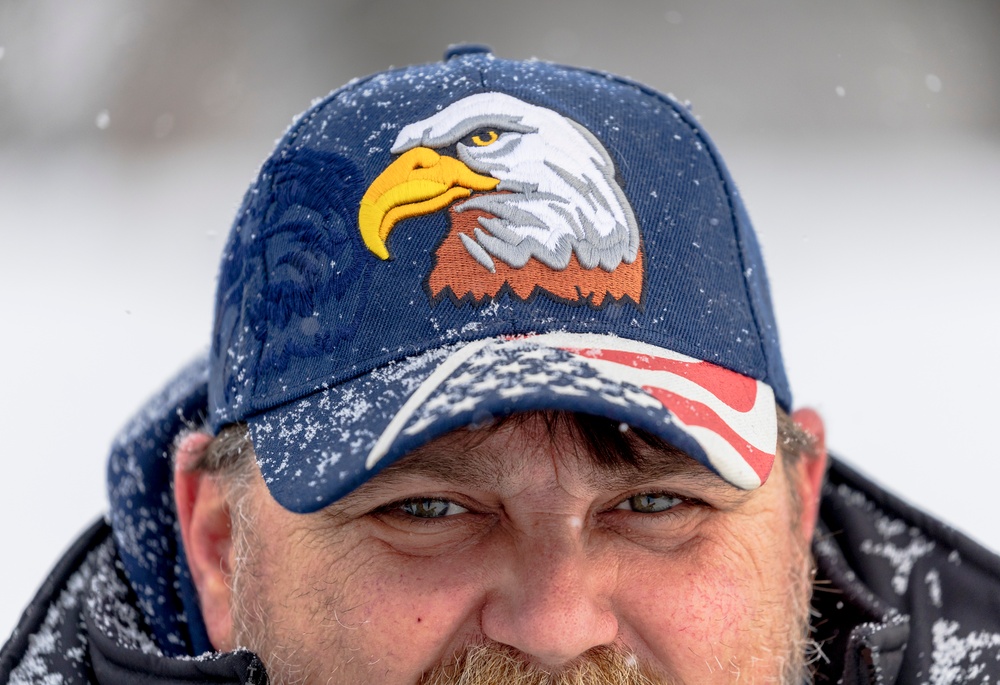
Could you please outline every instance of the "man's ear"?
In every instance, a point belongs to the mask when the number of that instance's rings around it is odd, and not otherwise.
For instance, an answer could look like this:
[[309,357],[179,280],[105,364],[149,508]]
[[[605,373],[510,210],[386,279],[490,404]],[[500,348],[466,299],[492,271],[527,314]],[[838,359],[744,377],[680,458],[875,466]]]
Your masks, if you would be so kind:
[[235,648],[232,621],[230,610],[232,595],[231,580],[235,557],[232,539],[231,516],[225,492],[216,477],[191,468],[206,451],[212,440],[211,436],[201,433],[192,433],[183,439],[178,448],[175,462],[174,481],[175,500],[186,557],[198,595],[202,614],[211,641],[216,650],[227,651]]
[[791,417],[795,424],[812,437],[813,449],[811,454],[803,454],[796,464],[798,471],[797,485],[802,509],[802,533],[810,540],[817,522],[823,483],[827,466],[828,458],[825,440],[825,429],[822,417],[814,410],[807,407],[794,411]]

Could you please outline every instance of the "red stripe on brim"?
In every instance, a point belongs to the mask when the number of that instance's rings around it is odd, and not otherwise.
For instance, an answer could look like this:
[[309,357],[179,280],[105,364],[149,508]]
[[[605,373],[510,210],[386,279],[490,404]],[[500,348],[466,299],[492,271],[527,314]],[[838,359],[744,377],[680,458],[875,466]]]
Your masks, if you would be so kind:
[[759,477],[761,483],[765,482],[773,466],[775,455],[758,449],[741,438],[716,412],[706,405],[689,399],[664,389],[645,385],[643,389],[658,400],[685,425],[705,428],[717,434],[730,444]]
[[705,388],[734,410],[744,413],[754,408],[757,396],[757,383],[754,379],[713,364],[704,361],[688,362],[610,349],[582,349],[573,351],[583,356],[602,359],[644,370],[659,371],[666,371],[685,378]]

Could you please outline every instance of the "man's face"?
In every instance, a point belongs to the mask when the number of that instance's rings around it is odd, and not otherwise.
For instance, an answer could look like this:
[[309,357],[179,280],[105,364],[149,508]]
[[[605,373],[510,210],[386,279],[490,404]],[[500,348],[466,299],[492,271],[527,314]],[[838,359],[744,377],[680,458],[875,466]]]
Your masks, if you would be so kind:
[[[571,422],[547,422],[537,417],[475,434],[462,430],[426,445],[345,498],[313,515],[293,515],[274,502],[258,475],[245,497],[242,517],[234,517],[233,635],[221,638],[257,651],[276,682],[398,683],[457,682],[456,670],[467,665],[486,683],[510,680],[513,672],[487,669],[510,668],[538,676],[521,682],[559,682],[545,677],[592,669],[609,677],[578,682],[666,682],[670,683],[799,682],[808,614],[810,526],[801,526],[794,483],[779,459],[767,483],[756,491],[738,491],[686,456],[637,443],[643,465],[600,465]],[[610,679],[631,672],[635,678]]]

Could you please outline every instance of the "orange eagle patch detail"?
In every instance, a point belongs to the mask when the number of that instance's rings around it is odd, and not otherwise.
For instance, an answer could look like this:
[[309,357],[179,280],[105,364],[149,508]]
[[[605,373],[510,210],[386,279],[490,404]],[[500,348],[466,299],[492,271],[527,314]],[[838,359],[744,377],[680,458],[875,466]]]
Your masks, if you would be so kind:
[[602,307],[606,300],[618,301],[628,297],[636,306],[641,302],[643,279],[643,257],[641,249],[631,264],[622,263],[612,273],[599,268],[584,269],[573,254],[564,270],[556,271],[535,259],[530,259],[524,267],[515,268],[501,262],[496,263],[496,273],[491,273],[470,255],[457,234],[462,233],[472,237],[475,229],[480,227],[479,217],[489,216],[478,210],[459,212],[449,209],[450,230],[435,252],[434,267],[426,281],[431,295],[436,300],[449,296],[457,300],[465,300],[477,305],[498,296],[506,284],[512,295],[525,302],[541,290],[561,300],[572,303],[586,303],[595,307]]

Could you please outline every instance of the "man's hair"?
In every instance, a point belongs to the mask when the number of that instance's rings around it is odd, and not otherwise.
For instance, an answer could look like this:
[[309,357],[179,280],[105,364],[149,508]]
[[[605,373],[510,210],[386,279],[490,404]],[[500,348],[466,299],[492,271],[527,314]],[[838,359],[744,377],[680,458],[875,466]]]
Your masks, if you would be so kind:
[[[468,432],[469,447],[483,440],[503,425],[519,425],[538,417],[544,421],[549,433],[554,434],[557,428],[564,427],[584,441],[598,466],[613,468],[625,466],[642,469],[642,445],[657,451],[678,452],[677,448],[662,439],[644,430],[632,428],[607,418],[567,412],[550,411],[525,414],[515,414],[499,418],[488,425]],[[234,486],[248,484],[254,473],[252,468],[255,458],[254,449],[245,423],[225,425],[190,467],[191,471],[201,471],[223,479],[232,492]],[[794,474],[793,466],[801,459],[815,457],[815,442],[812,436],[794,422],[786,412],[777,406],[778,426],[778,444],[787,472]]]

